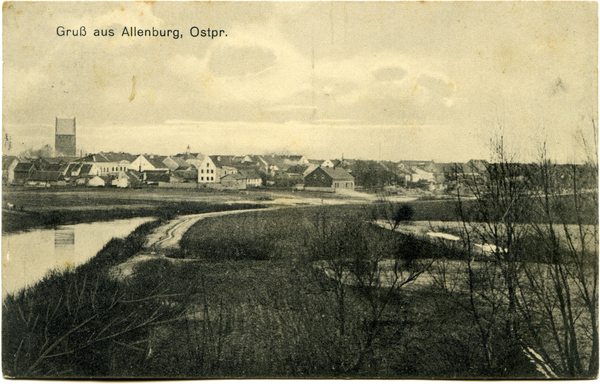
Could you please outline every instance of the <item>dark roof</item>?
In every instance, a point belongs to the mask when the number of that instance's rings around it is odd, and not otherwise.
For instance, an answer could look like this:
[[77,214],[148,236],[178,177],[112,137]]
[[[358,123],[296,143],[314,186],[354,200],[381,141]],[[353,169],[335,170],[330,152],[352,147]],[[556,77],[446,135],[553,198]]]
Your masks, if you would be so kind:
[[112,162],[116,162],[127,161],[130,163],[134,161],[137,157],[137,156],[122,152],[101,152],[100,155],[101,155],[109,161]]
[[221,176],[221,181],[222,180],[226,178],[232,178],[236,180],[243,180],[248,178],[238,173],[233,173],[226,175],[222,177]]
[[93,164],[83,164],[79,172],[80,175],[84,174],[89,174],[93,166]]
[[257,179],[262,177],[260,175],[256,170],[252,169],[242,169],[237,172],[241,174],[245,177],[249,179]]
[[180,170],[188,169],[192,166],[183,159],[183,158],[175,156],[171,156],[170,159],[177,163],[178,167],[177,169]]
[[14,170],[16,172],[29,172],[34,165],[33,163],[27,162],[22,162],[18,163]]
[[72,163],[70,164],[69,164],[67,169],[65,173],[65,176],[69,177],[71,176],[73,172],[75,172],[80,168],[81,168],[83,164],[81,163]]
[[168,173],[164,172],[154,172],[148,171],[143,173],[145,173],[145,178],[144,178],[146,182],[170,182],[170,177]]
[[194,168],[195,169],[183,170],[177,170],[171,173],[174,175],[174,176],[189,180],[196,179],[197,179],[198,175],[198,171]]
[[288,174],[289,173],[297,173],[301,174],[309,168],[309,166],[307,165],[294,165],[287,169]]
[[30,179],[32,181],[57,181],[62,177],[62,173],[59,171],[34,171],[31,176]]
[[56,171],[61,172],[65,170],[68,166],[68,164],[55,163],[51,163],[51,164],[46,165],[43,170],[46,171]]
[[162,161],[167,158],[165,157],[167,156],[149,155],[143,155],[148,162],[153,166],[156,168],[162,169],[166,169],[168,168],[166,164]]
[[227,166],[228,167],[236,168],[240,163],[240,161],[234,161],[236,157],[237,156],[227,155],[211,155],[213,156],[209,156],[215,165],[215,166],[219,168]]
[[108,158],[101,153],[99,154],[91,154],[82,158],[81,157],[81,161],[86,162],[110,162]]
[[331,168],[325,167],[323,168],[319,168],[322,170],[332,178],[332,179],[337,180],[354,180],[354,177],[344,169],[340,168]]
[[54,157],[43,157],[41,158],[49,163],[69,163],[79,158],[75,156],[56,156]]

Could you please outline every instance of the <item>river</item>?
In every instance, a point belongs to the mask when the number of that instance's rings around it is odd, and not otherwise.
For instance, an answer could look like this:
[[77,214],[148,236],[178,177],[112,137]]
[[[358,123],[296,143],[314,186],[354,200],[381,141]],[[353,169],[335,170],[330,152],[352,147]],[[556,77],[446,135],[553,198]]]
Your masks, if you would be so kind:
[[153,219],[145,217],[105,222],[98,222],[61,226],[55,229],[40,229],[19,233],[2,235],[2,289],[3,299],[9,293],[15,293],[21,289],[34,284],[44,277],[50,270],[72,268],[84,263],[94,256],[113,238],[124,238],[140,225]]

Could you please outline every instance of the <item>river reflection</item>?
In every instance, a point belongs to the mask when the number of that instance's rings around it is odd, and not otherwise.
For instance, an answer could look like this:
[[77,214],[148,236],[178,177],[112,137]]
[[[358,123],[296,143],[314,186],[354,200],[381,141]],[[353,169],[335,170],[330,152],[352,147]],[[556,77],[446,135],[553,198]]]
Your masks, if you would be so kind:
[[113,237],[121,238],[125,237],[137,227],[153,218],[136,218],[109,222],[89,223],[58,227],[57,229],[40,229],[22,233],[2,235],[2,292],[4,297],[9,293],[13,293],[37,282],[50,270],[72,268],[84,263],[96,254]]

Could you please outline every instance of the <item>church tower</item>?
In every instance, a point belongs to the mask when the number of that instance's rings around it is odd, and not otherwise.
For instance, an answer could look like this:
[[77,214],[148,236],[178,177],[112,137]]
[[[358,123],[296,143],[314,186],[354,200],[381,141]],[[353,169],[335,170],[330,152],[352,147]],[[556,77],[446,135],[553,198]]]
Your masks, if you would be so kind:
[[76,156],[76,118],[60,118],[56,117],[55,144],[55,154],[58,156]]

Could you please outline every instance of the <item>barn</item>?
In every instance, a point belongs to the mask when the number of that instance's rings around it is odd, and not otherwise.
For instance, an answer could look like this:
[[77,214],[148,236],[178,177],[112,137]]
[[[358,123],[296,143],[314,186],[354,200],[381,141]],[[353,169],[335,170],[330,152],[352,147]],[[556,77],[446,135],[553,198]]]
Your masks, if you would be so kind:
[[344,169],[341,168],[317,167],[304,178],[305,182],[305,190],[326,191],[334,192],[339,189],[348,189],[353,190],[355,185],[354,182],[354,177]]

